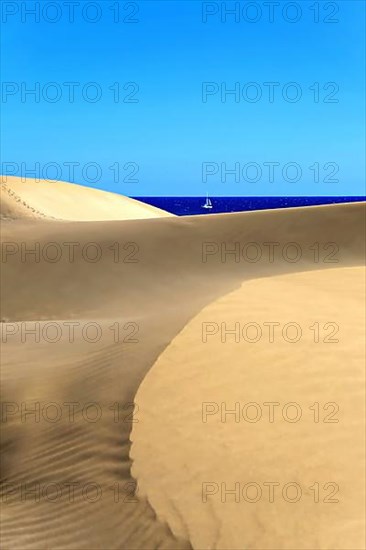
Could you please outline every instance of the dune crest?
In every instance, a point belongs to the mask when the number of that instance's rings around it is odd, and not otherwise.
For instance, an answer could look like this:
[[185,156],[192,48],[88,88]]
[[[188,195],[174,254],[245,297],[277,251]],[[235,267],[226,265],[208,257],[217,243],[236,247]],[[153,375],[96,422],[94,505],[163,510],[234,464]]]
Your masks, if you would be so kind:
[[75,184],[58,181],[42,180],[38,181],[34,178],[23,178],[11,176],[1,176],[1,208],[0,215],[4,219],[41,218],[75,221],[93,221],[139,219],[162,217],[170,217],[173,215],[160,209],[121,195]]

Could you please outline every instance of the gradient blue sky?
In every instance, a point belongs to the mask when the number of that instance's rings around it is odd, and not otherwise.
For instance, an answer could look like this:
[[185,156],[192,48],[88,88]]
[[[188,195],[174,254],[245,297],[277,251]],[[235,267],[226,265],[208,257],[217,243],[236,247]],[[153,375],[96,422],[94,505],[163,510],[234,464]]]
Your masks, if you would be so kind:
[[[21,174],[39,164],[41,174],[48,163],[57,163],[59,169],[49,167],[48,176],[68,180],[70,163],[76,162],[73,181],[133,196],[156,195],[212,195],[365,195],[364,141],[365,137],[364,76],[365,5],[364,1],[317,2],[300,1],[301,15],[297,22],[290,22],[297,14],[288,2],[279,2],[272,22],[265,2],[258,1],[258,22],[248,22],[257,15],[247,1],[237,3],[241,11],[238,16],[228,15],[226,23],[219,7],[233,8],[236,2],[164,1],[118,2],[109,1],[99,2],[99,21],[92,23],[82,18],[82,8],[90,2],[77,2],[73,24],[63,1],[59,1],[59,15],[49,1],[49,10],[38,20],[22,11],[22,2],[7,2],[2,1],[2,71],[3,89],[2,172]],[[256,103],[229,95],[223,102],[219,92],[202,101],[202,82],[214,82],[231,90],[237,81],[242,91],[246,83],[255,82],[263,95]],[[103,95],[98,102],[85,101],[81,91],[88,82],[96,82]],[[282,96],[283,86],[295,81],[303,96],[296,102],[285,101]],[[115,102],[110,86],[120,82],[121,97],[128,96],[138,102]],[[42,89],[52,101],[56,88],[43,88],[50,82],[56,82],[62,95],[59,101],[51,102],[42,98]],[[41,92],[38,103],[31,94],[22,98],[22,90],[33,88],[38,81]],[[63,82],[78,82],[73,103],[69,101],[68,90]],[[268,88],[264,82],[278,82],[273,102],[269,101]],[[121,22],[115,22],[111,6],[119,4]],[[224,174],[222,162],[227,169],[240,168],[239,176]],[[215,173],[202,178],[202,163],[213,163],[206,169]],[[280,163],[274,169],[273,181],[269,181],[269,162]],[[216,11],[204,23],[201,10]],[[122,88],[128,82],[138,83],[139,91],[133,95],[134,87]],[[91,6],[85,17],[92,19],[97,12]],[[315,101],[314,85],[319,82],[319,100]],[[26,2],[30,10],[38,2]],[[253,86],[245,97],[253,98]],[[284,168],[289,163],[296,163],[302,171],[290,165]],[[119,176],[111,167],[119,165]],[[87,163],[97,163],[99,171]]]

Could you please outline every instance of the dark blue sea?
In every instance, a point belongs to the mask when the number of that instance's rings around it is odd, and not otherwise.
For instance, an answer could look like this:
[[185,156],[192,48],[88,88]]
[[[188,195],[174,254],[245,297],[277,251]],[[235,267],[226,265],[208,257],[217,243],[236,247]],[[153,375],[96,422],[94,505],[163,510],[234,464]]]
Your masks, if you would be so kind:
[[365,201],[366,197],[359,196],[339,197],[329,197],[314,196],[310,197],[210,197],[213,207],[212,209],[206,209],[201,207],[205,203],[206,197],[133,197],[138,200],[162,209],[179,216],[247,211],[308,206],[359,201]]

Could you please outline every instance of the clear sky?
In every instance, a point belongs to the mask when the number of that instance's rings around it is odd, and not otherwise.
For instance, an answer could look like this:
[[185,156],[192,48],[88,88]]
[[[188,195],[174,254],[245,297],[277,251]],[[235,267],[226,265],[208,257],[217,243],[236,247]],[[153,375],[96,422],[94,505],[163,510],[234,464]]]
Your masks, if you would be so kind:
[[364,134],[365,130],[364,79],[365,2],[361,1],[235,2],[163,1],[41,2],[10,2],[2,0],[2,107],[3,117],[2,172],[32,175],[32,170],[42,177],[68,180],[133,196],[156,195],[249,195],[365,195]]

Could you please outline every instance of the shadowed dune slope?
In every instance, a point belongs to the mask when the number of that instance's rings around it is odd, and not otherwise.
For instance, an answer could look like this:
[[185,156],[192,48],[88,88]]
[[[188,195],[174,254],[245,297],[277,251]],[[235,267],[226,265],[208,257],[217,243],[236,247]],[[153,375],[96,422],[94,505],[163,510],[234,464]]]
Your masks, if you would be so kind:
[[[140,419],[138,407],[132,412],[132,403],[139,386],[151,367],[186,324],[206,306],[249,281],[270,279],[280,275],[332,270],[364,265],[365,205],[358,204],[179,218],[171,217],[144,220],[73,222],[39,219],[3,221],[1,226],[2,248],[2,402],[8,404],[2,427],[1,453],[3,489],[6,499],[2,507],[2,547],[7,548],[127,549],[160,548],[191,548],[191,542],[173,535],[165,517],[158,519],[146,498],[137,492],[130,471],[130,436],[132,425]],[[77,484],[72,502],[65,489],[54,502],[42,495],[36,505],[31,497],[22,500],[19,492],[24,483],[37,484],[42,488],[52,483],[63,489],[70,482]],[[90,503],[81,489],[91,482],[102,488],[102,496]],[[95,422],[85,418],[86,403],[96,404],[90,414],[101,411]],[[66,403],[75,403],[75,415],[71,421]],[[37,417],[25,414],[24,407],[40,411]],[[274,243],[274,256],[269,256],[268,243]],[[84,330],[88,323],[94,323],[94,332]],[[46,415],[44,407],[50,403],[56,404]],[[70,323],[76,323],[70,338]]]
[[203,306],[243,280],[282,273],[350,265],[360,265],[364,256],[365,208],[363,203],[280,210],[159,219],[104,222],[84,224],[26,220],[2,224],[3,300],[2,311],[7,320],[57,319],[78,316],[108,316],[115,314],[135,315],[141,310],[169,309],[175,314],[177,299],[184,310],[191,303]]
[[7,219],[38,218],[83,221],[138,219],[158,217],[168,217],[173,216],[162,210],[121,195],[70,183],[59,181],[42,180],[38,181],[33,178],[24,178],[9,176],[1,176],[1,208],[0,212],[1,218]]

